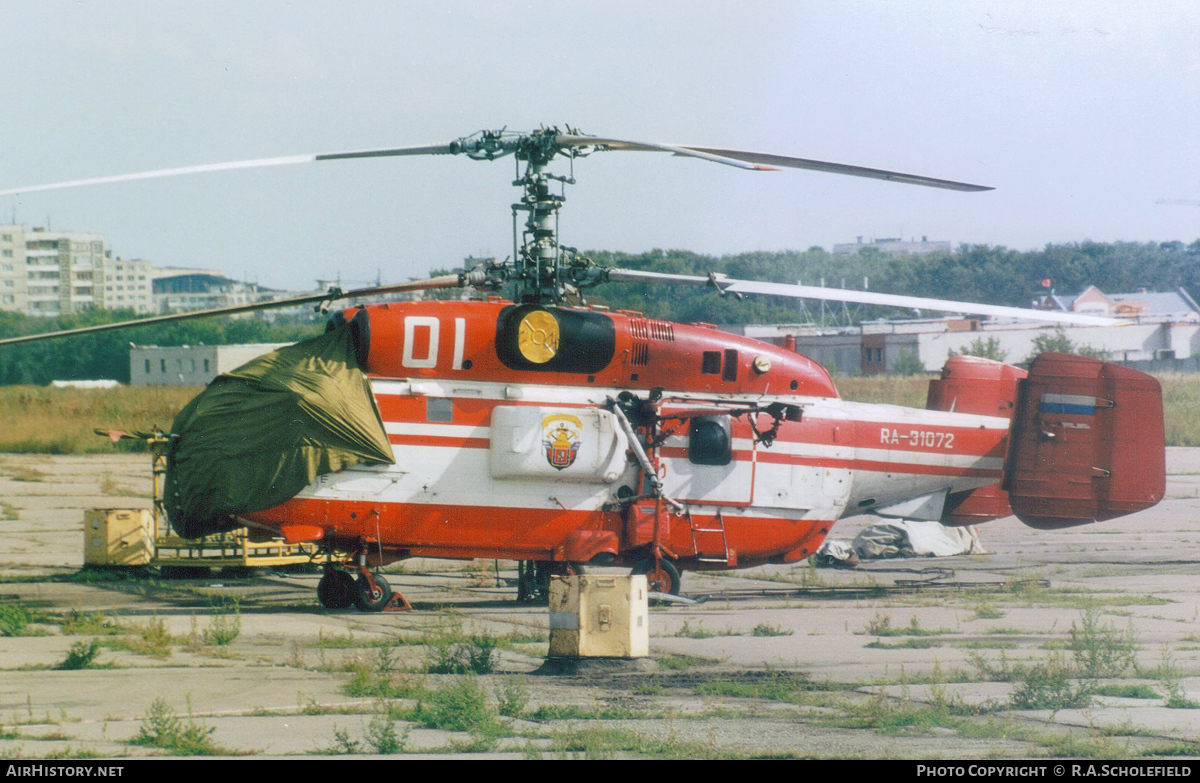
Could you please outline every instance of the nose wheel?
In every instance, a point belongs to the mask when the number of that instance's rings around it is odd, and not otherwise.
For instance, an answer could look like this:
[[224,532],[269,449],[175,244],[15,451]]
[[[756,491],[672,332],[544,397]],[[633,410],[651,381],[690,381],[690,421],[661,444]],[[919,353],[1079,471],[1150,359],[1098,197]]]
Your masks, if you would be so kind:
[[357,591],[357,585],[351,574],[339,568],[327,568],[317,587],[317,595],[321,606],[327,609],[347,609],[354,603]]
[[363,611],[376,612],[383,611],[389,603],[393,595],[390,585],[381,575],[374,575],[364,572],[354,583],[354,590],[353,601],[356,607]]
[[329,565],[317,586],[317,596],[321,606],[327,609],[342,610],[353,607],[366,612],[378,612],[412,608],[402,594],[394,591],[383,576],[371,573],[365,566],[349,569],[338,565]]
[[681,577],[677,568],[671,561],[664,558],[648,558],[635,565],[632,571],[632,575],[645,575],[647,579],[648,591],[678,596],[680,589]]

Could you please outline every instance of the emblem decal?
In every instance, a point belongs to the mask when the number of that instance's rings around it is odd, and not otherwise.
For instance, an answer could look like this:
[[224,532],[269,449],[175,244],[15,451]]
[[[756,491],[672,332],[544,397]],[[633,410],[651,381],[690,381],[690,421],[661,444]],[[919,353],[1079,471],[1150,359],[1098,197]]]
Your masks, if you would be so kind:
[[544,418],[542,423],[543,435],[543,443],[548,463],[557,470],[563,470],[574,463],[579,450],[582,432],[582,423],[579,418],[566,414],[554,414]]

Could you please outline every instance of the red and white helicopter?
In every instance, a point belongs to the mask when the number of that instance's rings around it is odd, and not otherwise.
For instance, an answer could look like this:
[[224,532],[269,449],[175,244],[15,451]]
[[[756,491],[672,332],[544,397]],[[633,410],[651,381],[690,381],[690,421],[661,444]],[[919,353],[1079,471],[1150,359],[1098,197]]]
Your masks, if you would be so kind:
[[588,564],[623,565],[650,576],[653,589],[677,594],[682,569],[724,569],[803,560],[814,553],[838,519],[865,512],[963,526],[1013,514],[1036,528],[1056,528],[1104,520],[1148,508],[1163,498],[1165,481],[1161,391],[1155,378],[1117,365],[1063,354],[1043,354],[1026,370],[974,357],[953,357],[931,385],[926,410],[842,401],[827,371],[793,350],[718,331],[712,325],[671,323],[636,313],[579,304],[581,291],[604,282],[632,281],[711,286],[718,293],[830,299],[1042,321],[1100,323],[1111,319],[959,302],[730,279],[659,274],[598,266],[558,243],[554,225],[564,197],[552,192],[553,181],[574,182],[546,170],[552,159],[612,150],[660,151],[748,169],[800,168],[964,191],[990,188],[875,169],[727,149],[634,142],[545,128],[529,133],[485,131],[444,144],[258,160],[163,170],[0,191],[0,195],[228,169],[386,156],[463,155],[480,161],[515,155],[523,194],[514,210],[528,213],[520,238],[514,229],[514,260],[422,281],[0,341],[4,343],[340,298],[456,287],[474,287],[477,301],[411,301],[357,306],[333,313],[329,326],[348,328],[394,458],[393,464],[363,462],[319,475],[283,503],[185,525],[192,536],[241,524],[295,541],[318,541],[331,555],[317,593],[325,606],[379,610],[399,599],[373,568],[407,557],[516,559],[567,569]]

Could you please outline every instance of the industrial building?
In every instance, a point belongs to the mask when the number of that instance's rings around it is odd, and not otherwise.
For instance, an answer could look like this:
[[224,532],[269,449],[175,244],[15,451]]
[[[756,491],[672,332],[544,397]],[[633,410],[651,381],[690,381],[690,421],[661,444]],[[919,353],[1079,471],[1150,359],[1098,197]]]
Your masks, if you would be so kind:
[[953,249],[951,241],[939,240],[930,241],[927,236],[922,236],[919,242],[915,240],[905,241],[900,238],[878,238],[865,243],[863,237],[859,235],[855,243],[834,243],[832,250],[833,255],[852,255],[869,248],[884,254],[924,254],[938,252],[950,253]]
[[203,386],[208,384],[218,375],[232,370],[268,352],[284,347],[288,343],[258,344],[162,347],[156,346],[130,346],[130,383],[134,386],[163,385]]
[[872,375],[896,371],[898,363],[909,364],[914,356],[928,372],[937,372],[951,355],[989,346],[1006,362],[1016,364],[1032,357],[1038,337],[1060,332],[1074,345],[1103,353],[1110,360],[1142,370],[1200,372],[1200,306],[1184,291],[1104,294],[1092,286],[1076,297],[1046,297],[1037,305],[1049,309],[1127,317],[1121,325],[1096,327],[1073,326],[1065,327],[1031,322],[999,321],[958,317],[867,322],[849,327],[825,328],[812,325],[756,325],[722,327],[728,331],[792,348],[835,372],[847,375]]

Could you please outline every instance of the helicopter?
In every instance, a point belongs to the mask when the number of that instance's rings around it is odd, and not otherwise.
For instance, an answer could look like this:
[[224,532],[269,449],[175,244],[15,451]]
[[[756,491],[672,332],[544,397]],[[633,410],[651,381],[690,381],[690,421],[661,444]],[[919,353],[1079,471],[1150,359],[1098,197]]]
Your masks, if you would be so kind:
[[[586,290],[620,282],[707,286],[718,296],[763,295],[826,299],[1062,323],[1109,324],[1115,319],[881,293],[602,267],[558,241],[557,221],[576,157],[615,151],[662,152],[755,171],[797,168],[963,192],[990,191],[987,186],[802,158],[711,147],[631,141],[545,127],[528,133],[491,129],[440,144],[228,162],[1,190],[0,195],[264,166],[417,155],[459,155],[483,162],[513,156],[521,195],[513,207],[513,256],[455,273],[402,283],[1,340],[0,345],[155,323],[315,303],[329,312],[326,333],[219,377],[181,412],[168,435],[166,506],[172,527],[186,538],[247,526],[251,534],[319,544],[326,560],[317,593],[322,606],[376,611],[405,602],[377,569],[409,557],[521,560],[521,591],[527,595],[549,571],[581,572],[591,566],[625,567],[647,576],[652,590],[678,595],[684,570],[722,570],[808,559],[839,519],[864,513],[966,526],[1014,514],[1033,528],[1054,529],[1110,519],[1151,507],[1165,494],[1165,455],[1161,389],[1154,377],[1115,364],[1067,354],[1042,354],[1027,370],[976,357],[954,356],[931,383],[925,410],[845,401],[825,368],[791,349],[720,331],[710,323],[680,324],[586,302]],[[329,309],[339,299],[445,289],[473,289],[472,299],[397,301]],[[560,156],[573,164],[567,175],[547,168]]]

